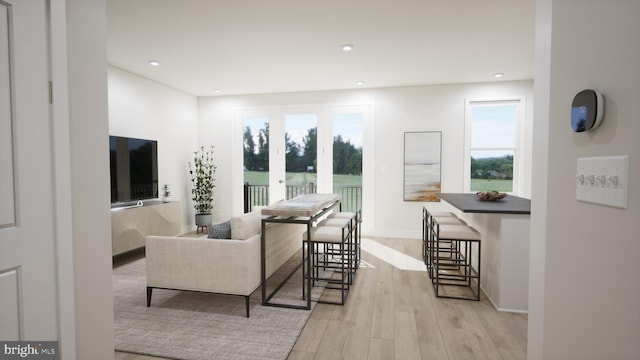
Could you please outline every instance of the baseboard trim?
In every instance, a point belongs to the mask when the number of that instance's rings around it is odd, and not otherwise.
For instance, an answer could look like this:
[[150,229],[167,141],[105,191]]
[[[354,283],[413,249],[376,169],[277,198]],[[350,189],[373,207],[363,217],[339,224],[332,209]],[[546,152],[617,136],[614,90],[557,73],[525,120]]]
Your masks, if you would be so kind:
[[123,253],[117,254],[112,256],[112,267],[116,267],[127,263],[133,260],[135,260],[145,256],[145,247],[143,246],[138,248],[127,251]]
[[499,312],[516,313],[524,314],[528,314],[528,310],[510,309],[498,307],[497,305],[491,297],[487,295],[487,294],[483,287],[481,285],[481,291],[490,302],[495,309]]

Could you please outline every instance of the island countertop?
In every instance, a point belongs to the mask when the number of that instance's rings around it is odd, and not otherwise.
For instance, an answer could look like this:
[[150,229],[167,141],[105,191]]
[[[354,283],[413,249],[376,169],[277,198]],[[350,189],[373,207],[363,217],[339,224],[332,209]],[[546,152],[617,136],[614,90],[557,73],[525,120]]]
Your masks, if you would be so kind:
[[447,202],[461,211],[468,213],[485,213],[508,214],[530,214],[531,207],[531,203],[530,199],[523,198],[511,195],[507,195],[505,198],[495,201],[483,201],[479,199],[475,193],[441,193],[440,195],[441,199]]

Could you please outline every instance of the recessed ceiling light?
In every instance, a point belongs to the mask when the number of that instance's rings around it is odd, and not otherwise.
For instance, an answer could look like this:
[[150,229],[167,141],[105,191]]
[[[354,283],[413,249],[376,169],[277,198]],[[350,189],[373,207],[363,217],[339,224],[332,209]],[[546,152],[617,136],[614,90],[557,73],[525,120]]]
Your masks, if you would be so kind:
[[362,86],[366,83],[363,81],[356,81],[356,85],[361,86]]
[[156,60],[149,60],[149,65],[154,66],[159,66],[160,64],[160,62]]
[[343,44],[341,47],[342,50],[345,51],[350,51],[354,49],[354,45],[352,44]]
[[502,78],[504,75],[504,73],[495,73],[493,76],[496,78]]
[[217,94],[221,93],[221,90],[219,89],[215,89],[213,90],[215,94]]

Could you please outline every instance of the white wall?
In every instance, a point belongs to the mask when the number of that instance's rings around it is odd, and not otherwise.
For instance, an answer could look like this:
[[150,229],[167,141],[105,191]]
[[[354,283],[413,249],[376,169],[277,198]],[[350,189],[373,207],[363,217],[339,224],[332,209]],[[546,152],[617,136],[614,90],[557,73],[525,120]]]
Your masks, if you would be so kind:
[[[66,19],[66,43],[54,42],[55,52],[67,50],[68,94],[57,83],[55,87],[62,92],[55,96],[53,107],[57,113],[68,105],[69,125],[69,154],[57,153],[54,172],[58,178],[66,179],[68,174],[60,173],[70,169],[71,193],[69,198],[57,198],[56,202],[60,201],[64,204],[71,200],[72,218],[75,324],[75,359],[113,359],[113,300],[111,288],[112,276],[109,202],[107,93],[106,60],[106,8],[103,0],[68,0],[51,2],[54,16],[63,16],[61,12],[64,8]],[[72,358],[72,352],[66,351],[64,358]],[[57,213],[65,224],[66,214]],[[56,17],[55,25],[65,20]],[[57,195],[70,195],[58,190]],[[68,251],[64,246],[58,251]],[[65,259],[69,254],[64,254],[60,259]],[[58,63],[53,71],[59,70]],[[66,286],[59,289],[64,292]],[[73,330],[63,329],[67,333]],[[64,137],[56,140],[64,141]]]
[[[547,125],[549,159],[535,163],[535,188],[547,191],[533,194],[543,196],[547,206],[532,218],[532,229],[546,223],[546,233],[540,232],[532,240],[532,282],[543,291],[531,293],[529,319],[539,319],[529,325],[529,359],[640,359],[640,197],[636,179],[640,178],[640,155],[638,102],[640,92],[640,0],[613,0],[587,1],[549,0],[539,3],[538,25],[551,31],[550,52],[543,49],[550,44],[541,41],[542,55],[549,55],[545,78],[550,79],[536,84],[536,94],[548,98],[548,112],[536,113],[536,128],[544,132]],[[626,210],[575,201],[576,163],[578,157],[630,154],[629,204]],[[573,95],[585,88],[595,88],[604,94],[605,112],[603,124],[595,132],[574,134],[569,125],[569,110]],[[536,171],[545,169],[549,171],[542,178]],[[541,59],[538,65],[542,68],[547,59]]]
[[551,0],[536,0],[536,6],[535,67],[534,106],[532,191],[530,236],[529,281],[529,295],[528,340],[527,353],[528,359],[543,359],[543,345],[544,307],[546,268],[545,262],[547,226],[546,219],[547,200],[548,154],[549,102],[551,34]]
[[[419,238],[421,233],[421,208],[424,203],[403,201],[403,153],[404,131],[443,131],[442,174],[442,192],[463,192],[464,129],[465,99],[499,99],[516,96],[526,98],[526,143],[522,145],[525,151],[520,195],[530,197],[531,139],[533,95],[533,81],[518,81],[475,84],[428,86],[280,94],[199,98],[199,142],[204,145],[212,144],[216,146],[218,170],[217,185],[214,203],[220,204],[223,218],[231,216],[234,197],[231,191],[234,181],[242,181],[242,174],[236,174],[234,179],[231,153],[234,146],[241,146],[241,134],[234,134],[234,118],[236,110],[247,110],[278,106],[321,104],[361,105],[370,103],[375,109],[375,167],[370,174],[365,173],[363,177],[363,187],[375,182],[375,214],[367,224],[375,235]],[[368,155],[365,147],[364,156]]]
[[159,188],[168,183],[171,191],[170,201],[181,201],[183,214],[182,224],[185,232],[189,229],[188,225],[193,223],[193,212],[191,208],[191,187],[187,170],[187,162],[191,160],[193,152],[198,149],[197,97],[144,78],[113,66],[108,66],[109,134],[114,135],[158,140],[158,160]]

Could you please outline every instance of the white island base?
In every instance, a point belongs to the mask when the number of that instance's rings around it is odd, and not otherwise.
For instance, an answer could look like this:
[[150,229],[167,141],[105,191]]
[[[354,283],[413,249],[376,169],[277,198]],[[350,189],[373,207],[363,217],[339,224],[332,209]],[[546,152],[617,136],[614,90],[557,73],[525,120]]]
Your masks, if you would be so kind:
[[458,216],[481,233],[482,240],[481,275],[481,287],[488,298],[498,311],[528,313],[529,267],[530,215],[524,214],[472,213],[459,213]]

